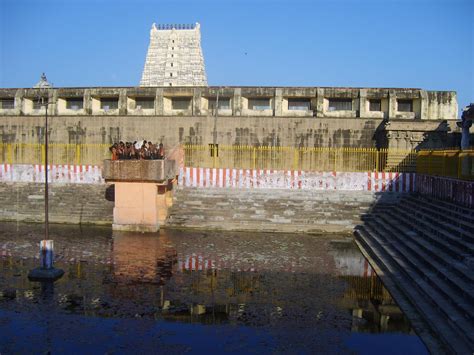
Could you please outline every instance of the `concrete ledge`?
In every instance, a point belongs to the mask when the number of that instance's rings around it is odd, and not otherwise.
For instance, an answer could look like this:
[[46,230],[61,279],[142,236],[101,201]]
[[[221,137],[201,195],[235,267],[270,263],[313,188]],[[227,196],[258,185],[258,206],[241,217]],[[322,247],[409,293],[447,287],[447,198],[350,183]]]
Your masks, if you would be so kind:
[[104,179],[108,182],[112,182],[116,181],[123,182],[148,182],[163,183],[176,177],[177,173],[175,160],[163,160],[104,160],[104,164],[102,174]]
[[136,232],[149,233],[153,233],[159,231],[160,228],[159,225],[155,225],[133,224],[113,224],[111,228],[115,231],[121,231]]

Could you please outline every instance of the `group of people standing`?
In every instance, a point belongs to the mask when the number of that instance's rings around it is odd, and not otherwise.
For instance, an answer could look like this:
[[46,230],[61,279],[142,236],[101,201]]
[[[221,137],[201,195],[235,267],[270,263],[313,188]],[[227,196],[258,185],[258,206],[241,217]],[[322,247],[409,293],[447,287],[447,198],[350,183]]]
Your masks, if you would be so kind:
[[141,159],[165,159],[165,154],[164,147],[162,143],[158,145],[154,144],[150,141],[142,140],[144,141],[126,142],[121,141],[118,143],[114,143],[109,149],[112,155],[112,160],[118,160]]

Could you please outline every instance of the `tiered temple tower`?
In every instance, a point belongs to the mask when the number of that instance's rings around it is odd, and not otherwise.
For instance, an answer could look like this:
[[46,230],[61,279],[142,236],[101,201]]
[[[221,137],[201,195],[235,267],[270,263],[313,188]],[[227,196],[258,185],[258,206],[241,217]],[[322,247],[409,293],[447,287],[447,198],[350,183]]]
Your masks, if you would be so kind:
[[197,23],[189,25],[157,25],[153,24],[150,33],[150,42],[147,54],[145,65],[141,79],[140,86],[207,86],[207,82],[201,45],[200,25]]

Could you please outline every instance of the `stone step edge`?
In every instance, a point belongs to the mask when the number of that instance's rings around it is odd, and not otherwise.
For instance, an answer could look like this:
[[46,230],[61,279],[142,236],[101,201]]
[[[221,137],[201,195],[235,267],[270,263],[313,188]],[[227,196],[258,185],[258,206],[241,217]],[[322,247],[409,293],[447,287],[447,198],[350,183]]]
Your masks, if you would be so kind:
[[369,247],[364,245],[358,238],[364,239],[362,238],[364,237],[358,236],[359,230],[354,231],[355,238],[354,240],[360,251],[378,276],[389,293],[408,318],[416,333],[421,339],[431,353],[438,354],[447,353],[446,345],[436,336],[435,332],[427,320],[423,318],[422,314],[416,305],[406,296],[401,287],[387,271],[386,267],[377,255],[373,254]]
[[450,225],[454,230],[461,229],[464,233],[466,228],[468,230],[474,231],[474,224],[467,222],[462,220],[456,216],[451,216],[447,218],[444,214],[437,209],[430,209],[425,205],[418,203],[418,201],[407,199],[403,205],[403,207],[407,207],[409,209],[418,213],[423,216],[427,216],[431,219],[436,219],[432,215],[446,219],[449,221],[451,219],[457,219],[456,224],[448,222],[445,222],[449,226],[445,226],[444,225],[443,222],[436,222],[438,223],[446,227],[451,228]]
[[[474,281],[471,276],[467,274],[464,270],[458,267],[454,267],[453,264],[447,261],[453,261],[453,257],[452,257],[442,249],[434,245],[428,240],[424,234],[416,234],[420,236],[419,240],[415,240],[414,238],[410,238],[410,242],[414,243],[424,250],[423,252],[428,254],[432,256],[436,255],[437,262],[447,267],[459,278],[466,280],[465,282],[469,283]],[[387,216],[383,215],[379,215],[375,218],[379,218],[386,223],[390,225],[395,229],[401,232],[406,236],[406,232],[402,231],[401,227],[399,227],[391,223],[390,224],[391,220]],[[409,226],[404,226],[409,229]],[[400,221],[400,219],[397,220]]]
[[[463,302],[465,297],[457,292],[450,293],[443,290],[444,286],[449,291],[463,290],[456,282],[451,279],[447,279],[443,273],[442,276],[437,273],[436,265],[429,261],[425,261],[428,265],[420,265],[419,263],[411,260],[418,260],[418,258],[427,259],[421,254],[426,254],[426,252],[414,250],[414,248],[408,243],[415,244],[411,241],[404,242],[403,244],[399,238],[398,240],[397,246],[392,248],[396,254],[407,260],[413,270],[420,275],[425,275],[425,271],[436,274],[436,282],[429,277],[427,283],[429,285],[445,297],[457,311],[463,314],[467,314],[470,319],[472,319],[473,314],[471,306],[473,303],[472,296],[468,293],[465,302]],[[385,237],[381,235],[377,227],[370,224],[364,227],[369,229],[386,243],[389,243]],[[461,279],[456,275],[448,275],[454,278]],[[439,287],[438,283],[442,283],[443,287]]]
[[464,346],[468,348],[474,346],[471,333],[466,333],[464,326],[468,327],[471,323],[466,319],[459,315],[455,307],[440,292],[421,277],[417,267],[412,262],[386,241],[381,239],[376,233],[370,233],[366,228],[367,237],[365,240],[383,252],[389,259],[392,264],[392,269],[396,268],[399,272],[399,277],[404,279],[411,289],[405,288],[408,292],[415,289],[421,294],[424,295],[424,299],[428,301],[426,304],[430,311],[436,314],[444,319],[450,330],[456,334],[458,339],[462,339],[462,343],[455,343]]
[[[438,324],[444,324],[445,318],[436,309],[434,310],[427,304],[422,302],[425,297],[420,291],[413,287],[408,288],[402,286],[400,281],[394,276],[390,269],[399,271],[398,267],[392,265],[391,256],[388,254],[389,260],[383,260],[380,255],[381,251],[375,249],[359,229],[355,231],[356,239],[356,243],[364,256],[365,256],[389,292],[408,317],[417,333],[425,343],[432,353],[456,353],[456,350],[449,341],[451,339],[456,339],[458,334],[450,326],[448,332],[452,334],[445,334],[439,330]],[[411,284],[407,281],[407,277],[399,273],[399,278],[403,278],[405,283]],[[382,271],[382,276],[379,275],[378,270]],[[449,352],[444,348],[450,349]]]

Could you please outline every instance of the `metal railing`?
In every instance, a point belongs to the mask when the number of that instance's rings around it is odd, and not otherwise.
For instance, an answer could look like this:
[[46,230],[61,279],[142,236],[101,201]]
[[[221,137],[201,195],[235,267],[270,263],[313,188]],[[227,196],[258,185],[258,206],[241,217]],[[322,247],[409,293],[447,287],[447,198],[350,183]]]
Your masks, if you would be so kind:
[[468,150],[436,150],[422,151],[418,152],[417,163],[417,173],[440,176],[452,177],[464,180],[474,180],[474,149]]
[[[109,145],[105,144],[63,144],[53,143],[48,145],[48,158],[49,164],[72,165],[102,165],[103,159],[110,159]],[[45,144],[4,143],[0,143],[0,163],[15,164],[44,164],[45,160]]]
[[264,169],[283,170],[326,171],[350,171],[355,172],[378,171],[416,171],[416,152],[409,150],[393,150],[369,148],[326,148],[318,147],[312,148],[256,146],[226,146],[210,144],[208,146],[202,145],[184,145],[185,166],[216,168]]
[[[179,150],[180,162],[187,166],[198,167],[287,170],[318,171],[350,171],[354,172],[379,171],[416,172],[425,174],[452,177],[467,180],[474,180],[474,149],[468,150],[438,150],[422,151],[364,148],[327,148],[317,147],[311,148],[303,147],[239,146],[235,145],[231,146],[210,144],[208,145],[185,145],[181,148],[177,147],[169,152]],[[49,145],[49,157],[50,164],[72,165],[102,165],[103,160],[110,158],[109,144],[62,144],[54,143]],[[7,143],[0,143],[0,163],[17,164],[43,164],[45,157],[45,146],[41,144]]]

